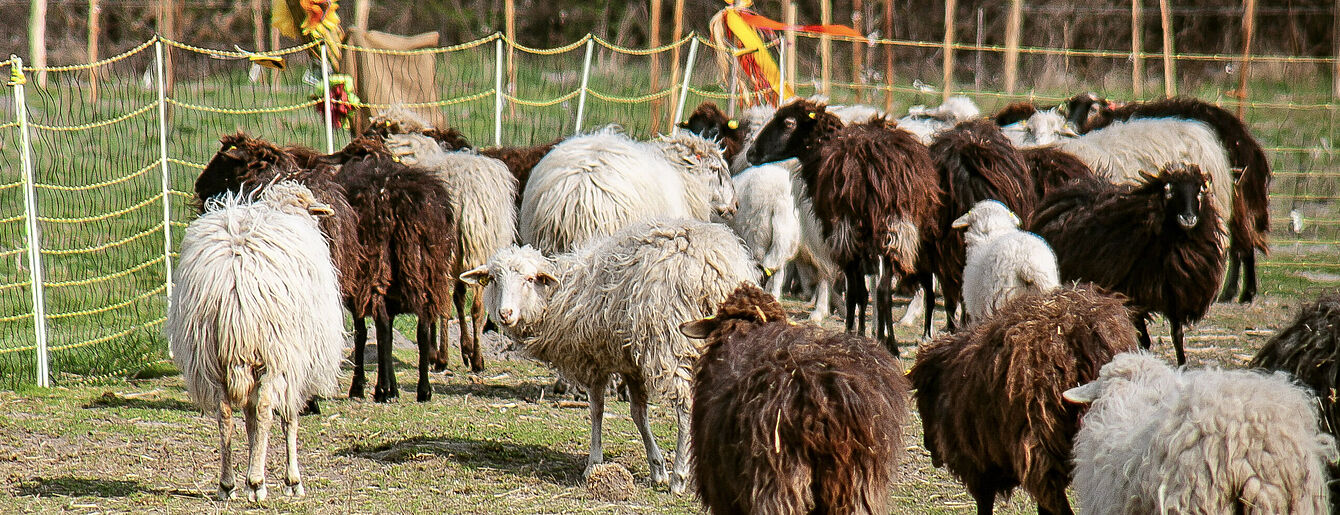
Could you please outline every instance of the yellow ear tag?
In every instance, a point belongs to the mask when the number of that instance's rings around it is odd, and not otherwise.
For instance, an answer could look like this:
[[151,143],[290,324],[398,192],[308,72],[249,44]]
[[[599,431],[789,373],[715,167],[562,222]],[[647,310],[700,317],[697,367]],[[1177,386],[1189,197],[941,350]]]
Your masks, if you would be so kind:
[[809,112],[808,114],[809,118],[814,119],[816,119],[817,115],[815,112]]
[[739,122],[736,120],[730,120],[727,125],[729,129],[738,129],[739,127]]

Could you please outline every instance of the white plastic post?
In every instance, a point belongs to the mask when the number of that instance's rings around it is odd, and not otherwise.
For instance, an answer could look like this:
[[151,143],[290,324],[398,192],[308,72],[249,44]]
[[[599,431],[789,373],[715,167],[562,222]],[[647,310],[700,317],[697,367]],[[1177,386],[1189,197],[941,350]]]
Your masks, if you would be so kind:
[[334,141],[332,121],[332,113],[333,109],[330,91],[330,80],[329,65],[327,61],[327,47],[324,39],[320,45],[320,54],[322,75],[323,95],[325,106],[324,112],[325,128],[326,152],[329,154],[334,153]]
[[503,78],[503,71],[504,67],[503,56],[503,51],[504,37],[499,37],[495,43],[495,105],[494,142],[495,146],[501,146],[502,130],[502,118],[504,101]]
[[680,89],[678,102],[673,120],[671,126],[677,126],[682,117],[686,102],[687,91],[694,68],[699,42],[698,37],[692,37],[685,67],[684,77]]
[[786,90],[786,65],[787,53],[785,39],[779,39],[778,48],[778,81],[779,85],[776,93],[778,97],[778,105],[783,104],[786,99],[784,95]]
[[[14,85],[14,95],[15,109],[20,136],[20,150],[24,192],[26,229],[31,285],[34,325],[34,331],[37,355],[37,383],[39,387],[50,387],[50,378],[48,360],[43,272],[40,251],[40,235],[37,217],[37,210],[33,164],[28,123],[27,119],[25,91],[22,80]],[[22,71],[23,61],[16,55],[11,55],[13,69]]]
[[594,37],[587,41],[581,86],[576,117],[574,134],[580,134],[582,126],[590,73],[590,69],[593,52],[594,42]]
[[[156,77],[157,96],[159,120],[159,140],[160,152],[159,161],[161,173],[161,179],[163,222],[165,290],[169,305],[172,297],[173,285],[171,254],[172,249],[171,226],[171,201],[170,168],[168,158],[167,131],[167,118],[164,63],[162,41],[156,37],[155,43]],[[168,355],[171,356],[171,348]]]

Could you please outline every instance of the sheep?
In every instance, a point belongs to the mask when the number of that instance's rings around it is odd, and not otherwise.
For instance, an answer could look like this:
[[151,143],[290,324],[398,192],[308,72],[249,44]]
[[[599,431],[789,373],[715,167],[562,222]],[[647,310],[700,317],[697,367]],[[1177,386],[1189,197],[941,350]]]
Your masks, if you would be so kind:
[[705,102],[697,107],[686,121],[678,123],[678,127],[699,135],[710,140],[718,141],[723,149],[723,157],[730,165],[731,172],[736,175],[750,166],[747,160],[747,150],[752,144],[762,126],[770,119],[775,111],[775,107],[767,105],[754,105],[745,109],[740,117],[734,120],[728,117],[712,102]]
[[1075,180],[1090,180],[1096,178],[1092,170],[1080,159],[1053,146],[1042,146],[1020,150],[1030,173],[1035,190],[1036,198],[1040,201],[1053,191]]
[[1065,492],[1071,476],[1070,448],[1073,437],[1080,428],[1080,409],[1062,401],[1064,391],[1097,378],[1100,368],[1118,354],[1135,349],[1136,333],[1121,297],[1105,294],[1090,285],[1078,285],[1045,293],[1023,295],[1006,304],[1000,311],[957,333],[939,338],[919,351],[909,375],[924,428],[924,443],[936,467],[944,466],[965,485],[977,503],[978,513],[991,514],[995,498],[1021,486],[1037,501],[1039,513],[1072,514]]
[[694,477],[700,499],[711,513],[883,513],[902,444],[903,425],[907,417],[908,384],[899,361],[868,338],[823,330],[818,326],[792,324],[778,301],[755,286],[743,284],[722,302],[713,317],[686,322],[679,329],[689,337],[707,340],[694,372],[691,449]]
[[633,223],[608,236],[593,238],[572,252],[548,258],[531,246],[500,249],[488,262],[461,275],[462,281],[483,286],[483,297],[489,316],[507,335],[519,341],[531,356],[549,364],[562,376],[584,388],[589,393],[591,425],[590,452],[585,473],[603,461],[601,438],[605,390],[611,374],[620,374],[629,391],[632,419],[642,435],[653,482],[666,483],[665,463],[646,419],[649,396],[661,398],[674,407],[678,424],[678,445],[670,482],[673,493],[684,493],[687,484],[691,370],[700,353],[678,330],[679,323],[705,316],[742,282],[757,283],[758,272],[740,240],[725,226],[700,221],[660,219]]
[[[517,180],[501,161],[469,151],[446,152],[433,140],[422,134],[393,134],[386,138],[387,147],[407,165],[433,171],[452,194],[452,208],[458,218],[461,263],[455,269],[466,270],[482,265],[496,251],[513,243],[516,236],[516,212],[513,207],[516,194]],[[459,321],[461,353],[465,365],[476,372],[484,369],[480,331],[483,315],[482,299],[475,293],[470,311],[472,326],[467,330],[464,304],[466,293],[466,283],[456,281],[452,298]],[[443,337],[437,354],[442,357],[447,356],[447,340]]]
[[[1340,388],[1336,383],[1339,378],[1337,352],[1340,348],[1340,292],[1333,291],[1323,295],[1314,302],[1302,307],[1292,323],[1275,334],[1258,352],[1248,366],[1255,368],[1287,372],[1300,382],[1310,388],[1319,400],[1325,429],[1333,435],[1340,426],[1340,412],[1337,408],[1336,390]],[[1340,482],[1332,481],[1329,486],[1333,512],[1340,508]],[[1330,478],[1340,477],[1340,466],[1333,462],[1328,465]]]
[[271,424],[276,412],[282,421],[286,443],[285,494],[304,496],[297,460],[298,413],[308,397],[334,393],[343,345],[343,320],[336,272],[326,240],[318,228],[316,217],[334,213],[330,206],[316,200],[311,190],[292,181],[284,181],[265,189],[256,203],[247,203],[245,194],[231,193],[208,201],[205,213],[189,225],[183,237],[165,329],[174,360],[183,373],[190,398],[201,410],[216,415],[221,439],[219,497],[226,501],[236,494],[231,455],[234,408],[243,410],[251,453],[244,491],[250,501],[266,500],[265,463]]
[[1034,103],[1027,101],[1022,101],[1009,104],[991,117],[993,122],[1002,127],[1010,126],[1020,122],[1024,122],[1040,111]]
[[1028,293],[1044,293],[1059,285],[1059,272],[1055,255],[1045,241],[1036,235],[1020,230],[1021,221],[1001,202],[994,200],[984,200],[953,222],[952,227],[966,229],[964,236],[967,248],[966,266],[963,275],[963,304],[966,314],[976,321],[990,316],[1013,298]]
[[533,146],[505,147],[486,147],[479,150],[479,154],[502,161],[511,172],[517,182],[514,210],[520,210],[522,199],[520,193],[524,190],[533,169],[543,157],[559,143],[562,139],[557,139],[550,142]]
[[1328,513],[1325,464],[1337,458],[1334,439],[1320,430],[1312,396],[1281,373],[1270,375],[1248,370],[1174,370],[1153,355],[1125,352],[1103,367],[1097,380],[1064,392],[1067,401],[1092,404],[1074,441],[1074,487],[1079,505],[1085,513]]
[[798,251],[802,240],[800,215],[792,191],[792,173],[800,167],[796,160],[777,162],[749,168],[732,178],[739,202],[739,211],[727,224],[741,237],[751,251],[753,259],[763,268],[765,281],[769,281],[769,289],[773,296],[780,298],[782,286],[785,281],[785,268]]
[[1060,142],[1062,138],[1072,138],[1079,135],[1066,122],[1064,118],[1055,109],[1036,111],[1024,120],[1007,125],[1000,125],[1002,130],[1015,146],[1022,150],[1032,148],[1052,145]]
[[611,234],[632,223],[653,218],[689,218],[708,221],[714,214],[728,219],[736,209],[735,193],[718,146],[702,137],[682,131],[647,143],[637,142],[611,128],[573,137],[559,144],[537,164],[526,187],[519,217],[519,240],[549,254],[571,251],[593,237]]
[[[763,128],[749,154],[750,163],[764,163],[792,157],[801,159],[800,177],[805,181],[805,198],[811,199],[829,250],[843,268],[847,287],[846,329],[853,330],[860,305],[859,332],[863,333],[868,292],[864,280],[865,267],[883,266],[876,296],[876,336],[897,355],[892,329],[892,274],[907,276],[919,270],[923,241],[932,241],[939,234],[935,219],[940,209],[940,185],[927,149],[909,132],[895,128],[882,118],[846,126],[822,105],[800,99],[778,110],[774,118]],[[922,280],[923,289],[929,286],[929,279]]]
[[969,98],[962,96],[954,96],[947,99],[939,106],[935,108],[927,108],[923,106],[915,106],[909,110],[909,114],[897,120],[898,127],[913,133],[922,144],[930,145],[938,133],[951,128],[959,123],[981,117],[980,109]]
[[807,266],[813,273],[815,285],[811,302],[814,306],[808,319],[817,323],[825,319],[831,312],[831,294],[834,282],[839,272],[839,268],[824,238],[822,226],[815,213],[813,201],[806,192],[804,180],[793,172],[791,179],[791,193],[796,205],[801,227],[801,243],[795,256],[796,262]]
[[1210,306],[1224,270],[1222,232],[1215,205],[1205,201],[1207,190],[1206,177],[1197,165],[1187,164],[1164,167],[1157,175],[1147,174],[1137,185],[1113,185],[1094,179],[1077,181],[1052,193],[1035,213],[1029,229],[1049,242],[1056,254],[1062,281],[1084,280],[1128,296],[1144,349],[1151,345],[1146,324],[1149,313],[1161,312],[1170,323],[1173,343],[1179,364],[1184,364],[1183,324],[1201,319]]
[[[1233,174],[1231,214],[1228,221],[1230,242],[1229,278],[1218,301],[1227,303],[1238,293],[1239,268],[1244,274],[1240,302],[1250,302],[1256,293],[1255,252],[1269,253],[1266,238],[1269,228],[1268,192],[1272,177],[1270,165],[1263,149],[1240,118],[1220,107],[1194,98],[1181,97],[1129,104],[1119,104],[1095,98],[1072,101],[1075,106],[1088,104],[1092,113],[1085,126],[1085,131],[1106,127],[1114,121],[1144,118],[1174,119],[1203,122],[1213,130],[1226,151]],[[1229,182],[1222,184],[1227,189]]]
[[[940,231],[946,236],[935,240],[936,266],[934,271],[939,279],[949,328],[955,329],[954,316],[962,297],[965,252],[962,232],[952,227],[954,221],[965,214],[982,200],[993,199],[1003,202],[1009,210],[1024,219],[1030,218],[1037,201],[1031,175],[1023,158],[997,126],[985,118],[962,122],[937,136],[930,148],[943,192],[941,199],[942,210],[939,215]],[[930,336],[931,317],[927,316],[925,335]]]

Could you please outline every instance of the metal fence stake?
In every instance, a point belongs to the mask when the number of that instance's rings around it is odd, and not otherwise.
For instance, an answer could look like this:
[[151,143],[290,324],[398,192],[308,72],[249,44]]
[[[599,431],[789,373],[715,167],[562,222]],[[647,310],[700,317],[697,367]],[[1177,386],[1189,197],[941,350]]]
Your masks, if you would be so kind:
[[[156,36],[154,44],[155,48],[156,81],[159,122],[159,139],[160,153],[159,160],[161,172],[161,186],[163,198],[163,221],[165,289],[168,308],[171,303],[173,288],[171,253],[172,249],[171,226],[171,190],[167,138],[167,111],[163,47],[161,38]],[[170,346],[168,352],[171,358],[172,354]]]
[[580,134],[582,127],[585,106],[587,95],[590,72],[594,43],[594,37],[587,41],[585,57],[577,110],[576,117],[574,134]]
[[333,109],[332,100],[330,92],[330,80],[329,65],[327,55],[327,47],[324,39],[320,45],[320,53],[322,77],[323,94],[325,109],[324,108],[326,154],[334,154],[334,143],[332,113]]
[[36,341],[37,381],[38,387],[50,387],[50,380],[47,339],[43,274],[40,246],[40,236],[35,189],[35,177],[26,107],[22,59],[12,53],[11,58],[17,80],[13,80],[15,109],[20,136],[22,177],[24,193],[26,229],[34,322],[34,334]]
[[680,89],[678,103],[671,126],[672,128],[676,126],[683,117],[683,111],[685,107],[688,87],[692,76],[696,59],[696,55],[699,45],[699,41],[697,37],[693,37],[691,41],[690,47],[685,68],[685,74]]
[[500,37],[495,41],[495,100],[494,141],[495,146],[502,146],[502,117],[504,101],[503,78],[503,48],[504,38]]

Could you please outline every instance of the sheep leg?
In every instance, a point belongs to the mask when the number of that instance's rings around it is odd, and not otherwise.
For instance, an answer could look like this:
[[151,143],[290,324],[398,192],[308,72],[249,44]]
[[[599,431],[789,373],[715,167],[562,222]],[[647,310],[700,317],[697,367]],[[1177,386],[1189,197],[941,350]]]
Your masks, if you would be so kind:
[[429,354],[433,372],[441,372],[447,369],[448,352],[447,349],[449,340],[446,336],[447,329],[449,325],[449,321],[448,317],[439,316],[433,318],[433,323],[431,324],[429,340],[432,344],[433,352]]
[[377,354],[378,358],[378,377],[374,392],[374,402],[386,402],[399,396],[394,371],[394,366],[392,352],[391,318],[383,305],[374,316],[374,323],[378,344]]
[[821,277],[817,282],[815,286],[814,299],[814,308],[809,317],[811,321],[820,322],[828,316],[831,310],[831,301],[832,279],[828,277]]
[[1173,342],[1178,365],[1185,365],[1186,361],[1184,353],[1184,340],[1183,329],[1180,317],[1173,315],[1169,315],[1168,318],[1171,329],[1171,334]]
[[1039,515],[1075,515],[1065,494],[1065,487],[1069,480],[1064,473],[1055,472],[1048,474],[1049,478],[1047,482],[1050,486],[1043,492],[1029,492],[1034,495]]
[[271,401],[271,387],[268,377],[262,377],[259,390],[245,408],[246,428],[248,435],[250,456],[245,489],[248,500],[255,502],[264,501],[267,496],[265,481],[265,467],[269,436],[274,416]]
[[480,291],[475,291],[474,294],[471,307],[471,320],[472,346],[471,350],[473,357],[473,362],[470,369],[475,372],[479,372],[484,370],[484,362],[482,354],[482,328],[480,322],[485,316],[482,296]]
[[1239,269],[1242,264],[1239,258],[1239,252],[1236,241],[1230,244],[1229,257],[1227,268],[1227,278],[1220,296],[1217,300],[1219,302],[1230,302],[1238,293]]
[[353,342],[354,346],[353,357],[353,376],[349,393],[351,399],[356,398],[360,399],[364,398],[364,391],[366,380],[364,368],[365,364],[364,354],[367,336],[366,320],[362,317],[355,315],[353,319]]
[[1134,317],[1133,322],[1138,332],[1139,341],[1140,347],[1146,350],[1151,349],[1152,343],[1147,327],[1146,317],[1143,313]]
[[893,274],[887,265],[881,272],[876,292],[876,322],[879,341],[884,344],[894,356],[900,356],[893,328],[893,309],[892,305],[893,291]]
[[305,491],[301,481],[297,458],[297,440],[298,418],[281,418],[282,426],[285,433],[286,443],[286,469],[284,494],[289,496],[300,497],[305,496]]
[[224,398],[219,401],[219,412],[217,418],[220,435],[220,447],[221,469],[218,495],[220,500],[227,501],[233,498],[236,494],[234,472],[231,457],[231,446],[234,429],[233,418],[233,409],[225,394]]
[[[456,281],[455,290],[453,296],[453,304],[457,315],[460,338],[460,346],[463,364],[473,371],[479,370],[473,360],[475,355],[474,348],[476,344],[471,333],[467,330],[465,304],[466,284],[462,281]],[[445,346],[443,349],[445,358]]]
[[1257,293],[1257,269],[1256,264],[1255,249],[1249,248],[1242,255],[1243,288],[1241,297],[1239,299],[1239,303],[1250,303],[1254,298]]
[[642,438],[647,455],[651,481],[656,484],[666,484],[669,480],[666,470],[664,457],[656,442],[647,417],[648,405],[648,398],[644,384],[636,378],[624,375],[624,383],[627,387],[630,399],[630,412],[632,419]]
[[968,485],[969,492],[973,497],[976,503],[978,515],[991,515],[993,512],[996,495],[995,489],[988,485],[976,484],[978,485]]
[[591,428],[588,464],[583,473],[584,478],[588,478],[594,467],[603,463],[603,453],[601,439],[604,410],[604,398],[609,379],[605,377],[592,384],[586,385],[589,403]]
[[[852,261],[847,264],[844,269],[846,284],[846,330],[851,333],[855,325],[857,329],[857,334],[865,335],[865,309],[868,302],[868,292],[866,288],[863,270],[860,261]],[[857,312],[859,308],[859,317]]]
[[930,273],[921,273],[918,277],[920,283],[923,302],[924,321],[923,338],[929,341],[933,336],[933,318],[935,301],[934,282],[934,275]]
[[786,277],[786,267],[784,266],[775,271],[769,279],[769,291],[773,296],[775,298],[780,300],[782,297],[782,292]]
[[439,316],[423,315],[418,317],[416,338],[419,352],[418,377],[416,396],[417,402],[428,402],[432,396],[432,391],[429,379],[429,371],[432,365],[430,361],[432,351],[435,341],[431,338],[432,328]]
[[689,465],[691,425],[690,412],[688,407],[682,403],[676,407],[677,423],[677,443],[672,475],[670,483],[672,494],[681,495],[686,492],[689,470]]

